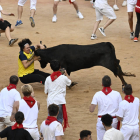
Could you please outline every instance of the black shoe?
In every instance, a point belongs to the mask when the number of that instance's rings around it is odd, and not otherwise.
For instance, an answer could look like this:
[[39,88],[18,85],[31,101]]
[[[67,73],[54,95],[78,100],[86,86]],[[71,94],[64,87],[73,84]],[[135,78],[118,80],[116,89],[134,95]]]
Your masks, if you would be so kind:
[[9,42],[9,46],[11,46],[19,39],[17,38],[15,39],[11,39]]

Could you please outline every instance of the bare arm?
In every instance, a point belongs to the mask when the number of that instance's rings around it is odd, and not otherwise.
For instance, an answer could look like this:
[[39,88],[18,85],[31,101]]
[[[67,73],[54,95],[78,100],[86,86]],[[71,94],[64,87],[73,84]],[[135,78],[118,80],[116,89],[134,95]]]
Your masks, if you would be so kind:
[[89,110],[91,113],[94,112],[94,111],[96,107],[96,105],[95,104],[91,104],[90,108],[89,109]]
[[14,102],[12,113],[10,119],[11,122],[15,121],[15,115],[19,108],[19,101],[15,101],[17,102]]
[[3,15],[12,16],[16,16],[12,13],[8,13],[2,10],[1,12]]
[[62,140],[62,137],[60,136],[56,136],[56,140]]
[[66,69],[64,75],[65,73],[65,76],[69,77],[67,78],[71,80],[69,74],[68,76]]
[[118,121],[122,121],[124,119],[122,117],[116,116],[118,120]]

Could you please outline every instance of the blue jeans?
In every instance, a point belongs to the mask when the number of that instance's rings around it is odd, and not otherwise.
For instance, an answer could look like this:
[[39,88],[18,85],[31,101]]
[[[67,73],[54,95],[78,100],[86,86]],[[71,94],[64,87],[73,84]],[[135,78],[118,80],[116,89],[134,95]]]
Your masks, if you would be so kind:
[[58,105],[59,107],[59,113],[57,117],[57,119],[62,125],[63,119],[63,115],[62,104]]

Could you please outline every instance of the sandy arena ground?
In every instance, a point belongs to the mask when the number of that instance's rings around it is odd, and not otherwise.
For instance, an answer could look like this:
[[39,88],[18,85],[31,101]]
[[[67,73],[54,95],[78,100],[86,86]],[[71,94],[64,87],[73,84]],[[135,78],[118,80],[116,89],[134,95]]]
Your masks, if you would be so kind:
[[[24,38],[30,38],[33,44],[38,44],[41,39],[47,47],[52,47],[56,45],[63,44],[92,44],[100,42],[111,42],[115,46],[116,54],[117,58],[121,60],[120,64],[124,72],[131,72],[137,75],[135,78],[131,77],[125,77],[125,80],[133,86],[133,95],[139,97],[140,97],[140,88],[139,84],[140,80],[140,63],[139,56],[140,42],[135,43],[129,39],[129,28],[127,20],[127,16],[126,7],[121,7],[122,1],[119,1],[118,5],[120,10],[116,12],[117,19],[112,25],[107,28],[105,32],[108,37],[104,37],[98,30],[97,33],[98,39],[94,40],[91,40],[90,37],[92,33],[94,23],[96,18],[95,15],[95,10],[91,6],[90,1],[78,0],[77,1],[80,10],[84,16],[83,20],[78,19],[75,10],[71,4],[70,6],[69,1],[61,2],[58,7],[58,19],[57,23],[52,23],[51,21],[53,14],[52,10],[53,4],[53,0],[38,0],[37,11],[35,17],[35,21],[36,25],[34,29],[30,25],[29,16],[29,0],[25,5],[22,19],[23,25],[16,27],[14,32],[11,34],[13,38],[19,38],[19,41]],[[89,107],[92,100],[93,95],[98,91],[102,89],[101,80],[104,75],[109,75],[112,80],[112,88],[120,92],[124,99],[124,95],[121,91],[121,83],[120,79],[115,77],[112,72],[105,68],[101,67],[95,67],[90,69],[80,70],[71,74],[71,79],[79,84],[71,89],[67,89],[67,94],[66,98],[67,102],[67,109],[69,121],[70,128],[66,129],[65,136],[63,136],[63,140],[75,140],[79,139],[79,132],[84,129],[92,130],[92,138],[95,140],[96,138],[96,128],[97,110],[93,113],[89,113]],[[16,42],[12,47],[8,47],[8,42],[3,33],[0,39],[0,70],[1,74],[0,79],[0,90],[9,84],[9,78],[12,74],[17,75],[18,68],[18,64],[17,64],[19,48]],[[41,103],[41,108],[39,113],[38,122],[39,128],[41,123],[47,116],[47,110],[46,99],[47,97],[44,93],[44,89],[43,85],[36,83],[30,85],[33,86],[37,100]],[[15,25],[17,18],[17,4],[18,0],[1,0],[0,3],[5,11],[11,12],[15,14],[15,17],[2,16],[6,19],[14,25]],[[42,70],[46,72],[52,73],[49,64],[45,69],[41,69],[39,62],[35,62],[35,68]],[[21,93],[21,86],[23,85],[20,81],[16,89]],[[134,15],[134,28],[135,30],[136,19],[135,12]],[[114,0],[108,2],[111,6],[114,4]],[[102,26],[106,21],[105,17],[100,26]]]

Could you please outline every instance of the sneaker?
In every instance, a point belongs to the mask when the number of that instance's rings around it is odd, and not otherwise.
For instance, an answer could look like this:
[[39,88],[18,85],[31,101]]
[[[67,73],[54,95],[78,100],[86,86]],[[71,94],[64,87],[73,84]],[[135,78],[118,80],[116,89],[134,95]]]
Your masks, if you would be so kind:
[[93,8],[95,9],[95,5],[94,7],[95,2],[93,2],[93,0],[90,1],[90,2]]
[[19,22],[18,19],[15,26],[19,26],[19,25],[23,24],[21,20]]
[[55,14],[52,19],[52,21],[54,24],[57,20],[57,18]]
[[77,14],[79,18],[79,19],[83,19],[84,18],[82,14],[80,13],[82,12],[78,12]]
[[122,4],[123,7],[127,6],[127,1],[124,0]]
[[14,39],[11,39],[9,42],[9,46],[12,46],[16,41],[17,43],[18,38]]
[[35,27],[35,23],[33,17],[30,17],[29,19],[31,23],[31,26],[34,27]]
[[106,36],[105,32],[104,31],[103,27],[99,28],[98,27],[99,31],[103,34],[102,35]]
[[138,42],[138,38],[136,36],[134,39],[134,42]]
[[113,7],[114,10],[117,11],[119,10],[118,6],[115,4]]
[[97,38],[98,37],[94,34],[91,35],[91,40],[93,40]]
[[134,39],[134,32],[130,32],[130,38],[131,40]]

